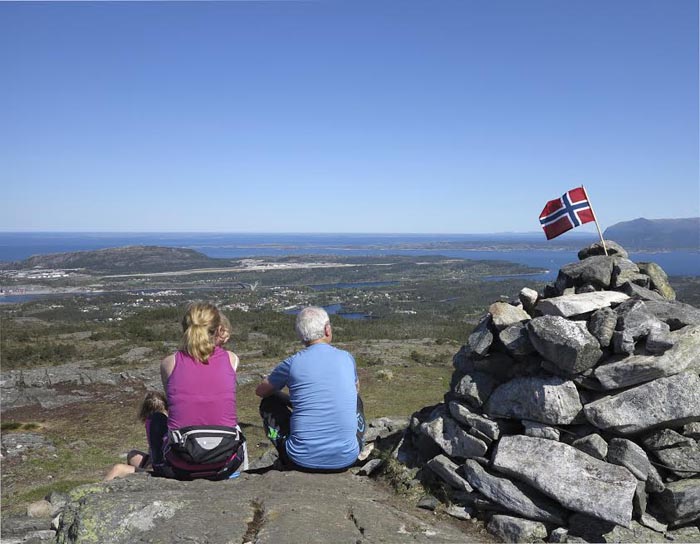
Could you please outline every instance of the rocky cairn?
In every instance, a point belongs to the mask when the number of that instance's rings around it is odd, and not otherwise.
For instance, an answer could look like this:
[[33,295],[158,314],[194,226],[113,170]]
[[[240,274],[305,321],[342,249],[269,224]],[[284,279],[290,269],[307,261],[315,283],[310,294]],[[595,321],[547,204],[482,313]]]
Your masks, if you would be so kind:
[[598,243],[579,251],[579,261],[562,267],[555,282],[539,293],[525,287],[520,293],[518,301],[493,303],[453,359],[455,370],[443,403],[416,412],[393,456],[409,467],[420,467],[420,477],[434,488],[443,490],[452,506],[487,522],[489,531],[505,541],[594,542],[700,542],[700,309],[678,302],[663,270],[655,263],[633,263],[620,245],[607,241],[609,256]]

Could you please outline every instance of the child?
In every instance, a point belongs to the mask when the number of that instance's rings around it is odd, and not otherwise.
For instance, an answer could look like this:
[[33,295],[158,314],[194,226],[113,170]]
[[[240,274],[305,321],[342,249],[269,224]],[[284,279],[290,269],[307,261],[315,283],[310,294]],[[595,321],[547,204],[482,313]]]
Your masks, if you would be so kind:
[[[139,409],[138,417],[145,424],[147,437],[150,433],[151,423],[155,418],[165,418],[167,421],[167,409],[168,409],[166,396],[161,391],[148,391]],[[106,476],[104,480],[109,480],[136,472],[141,472],[148,469],[152,464],[153,457],[151,452],[146,453],[138,450],[131,450],[127,455],[127,464],[118,464],[113,467]]]
[[223,347],[227,343],[230,338],[232,328],[229,320],[223,313],[219,312],[220,318],[220,324],[214,339],[215,346],[219,347]]
[[[167,400],[164,394],[158,391],[148,391],[139,410],[139,418],[144,424],[146,428],[146,434],[149,435],[151,423],[154,417],[167,417]],[[152,457],[152,451],[147,454],[137,450],[132,450],[127,456],[127,460],[128,464],[137,468],[144,469],[148,467],[151,463]]]

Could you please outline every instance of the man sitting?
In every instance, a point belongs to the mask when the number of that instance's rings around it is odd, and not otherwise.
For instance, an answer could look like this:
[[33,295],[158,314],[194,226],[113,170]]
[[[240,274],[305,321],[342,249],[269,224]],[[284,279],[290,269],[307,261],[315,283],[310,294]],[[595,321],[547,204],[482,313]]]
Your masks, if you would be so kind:
[[[355,361],[350,353],[331,346],[332,330],[327,312],[320,307],[307,307],[298,314],[296,321],[296,331],[305,348],[283,361],[256,387],[256,394],[262,398],[260,412],[267,435],[277,449],[282,468],[321,472],[342,471],[354,464],[361,448],[364,425]],[[286,385],[289,395],[280,392]]]

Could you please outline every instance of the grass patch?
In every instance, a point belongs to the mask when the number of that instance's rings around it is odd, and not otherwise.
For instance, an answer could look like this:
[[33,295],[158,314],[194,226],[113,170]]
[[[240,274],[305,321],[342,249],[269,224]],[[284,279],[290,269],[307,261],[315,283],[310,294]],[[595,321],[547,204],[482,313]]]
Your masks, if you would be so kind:
[[22,513],[24,505],[41,500],[49,496],[52,492],[67,493],[76,487],[93,482],[92,480],[82,479],[74,480],[61,480],[51,484],[38,486],[17,494],[13,501],[13,508],[8,509],[8,513]]
[[450,378],[453,370],[451,364],[426,367],[414,363],[403,366],[393,366],[390,380],[386,375],[381,378],[377,377],[375,369],[358,369],[361,386],[361,393],[367,419],[371,419],[384,416],[402,415],[409,415],[425,406],[441,401],[445,392],[448,390]]
[[18,430],[22,428],[23,424],[18,422],[3,422],[0,426],[0,430],[5,431],[7,431]]
[[8,422],[3,422],[0,426],[0,431],[10,431],[23,430],[27,431],[36,430],[40,429],[40,425],[32,422],[28,423],[17,422],[15,421]]
[[416,483],[415,478],[418,469],[409,469],[391,456],[391,451],[382,452],[382,457],[384,460],[381,473],[386,483],[397,493],[415,502],[426,492],[421,483]]

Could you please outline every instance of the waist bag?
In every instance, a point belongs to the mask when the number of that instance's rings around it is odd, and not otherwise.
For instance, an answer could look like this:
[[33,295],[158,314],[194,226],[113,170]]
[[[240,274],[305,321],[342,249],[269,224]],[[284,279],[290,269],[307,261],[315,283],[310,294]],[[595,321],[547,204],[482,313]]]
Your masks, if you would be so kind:
[[244,460],[245,452],[245,437],[238,427],[212,426],[194,426],[168,431],[168,439],[163,453],[167,465],[166,472],[173,472],[167,475],[180,480],[190,480],[200,478],[215,480],[226,479],[241,466]]

